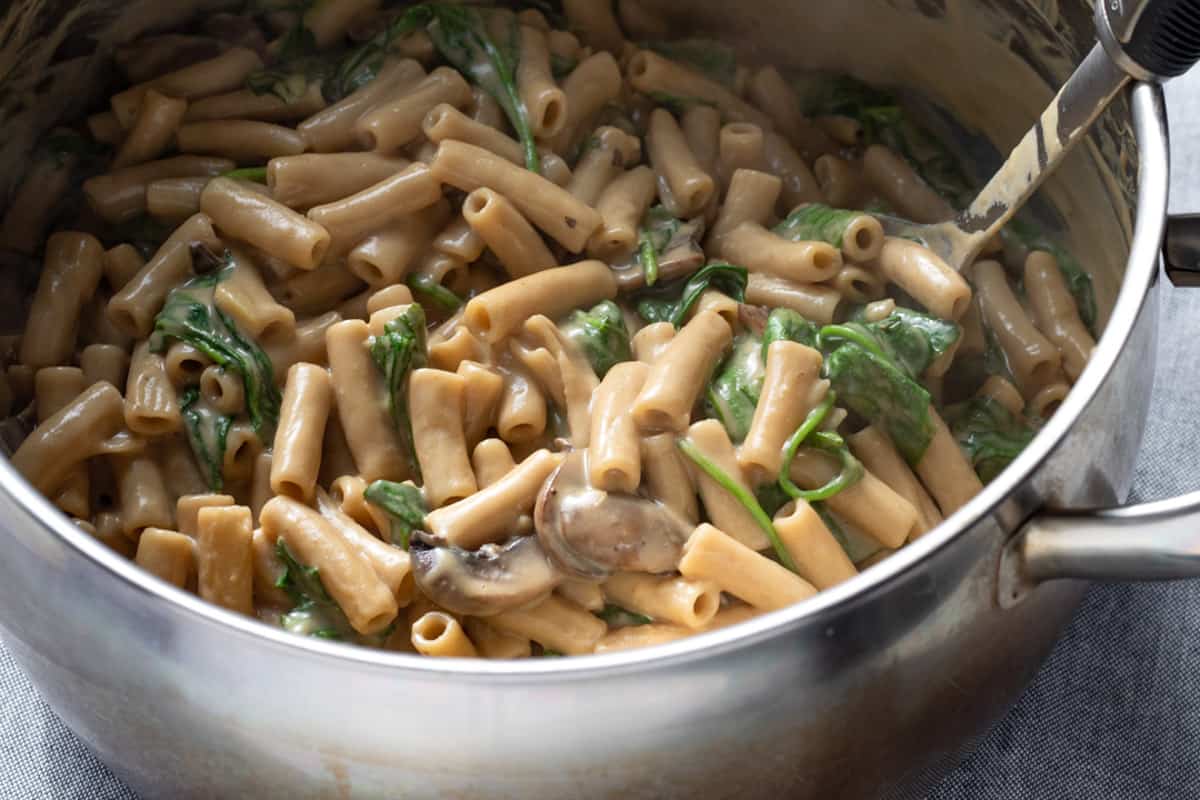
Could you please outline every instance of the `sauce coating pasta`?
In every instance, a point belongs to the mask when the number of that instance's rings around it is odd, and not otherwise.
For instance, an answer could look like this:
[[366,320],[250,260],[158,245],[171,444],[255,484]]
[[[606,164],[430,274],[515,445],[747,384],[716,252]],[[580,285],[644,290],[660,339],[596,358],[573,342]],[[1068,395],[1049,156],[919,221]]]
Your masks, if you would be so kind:
[[0,227],[6,247],[40,256],[44,265],[23,338],[3,366],[14,415],[32,402],[38,424],[11,458],[16,468],[84,529],[176,588],[295,633],[436,657],[513,658],[588,654],[668,642],[787,606],[843,582],[940,524],[1015,459],[1085,369],[1097,335],[1089,279],[1071,255],[1025,218],[1005,231],[1005,248],[958,275],[920,242],[884,237],[880,213],[937,222],[972,194],[964,172],[888,92],[844,78],[799,77],[736,55],[717,42],[633,41],[607,4],[567,1],[562,31],[539,12],[437,2],[381,11],[378,3],[324,3],[307,12],[280,7],[258,21],[281,38],[260,54],[235,46],[216,58],[140,75],[85,123],[50,136]]

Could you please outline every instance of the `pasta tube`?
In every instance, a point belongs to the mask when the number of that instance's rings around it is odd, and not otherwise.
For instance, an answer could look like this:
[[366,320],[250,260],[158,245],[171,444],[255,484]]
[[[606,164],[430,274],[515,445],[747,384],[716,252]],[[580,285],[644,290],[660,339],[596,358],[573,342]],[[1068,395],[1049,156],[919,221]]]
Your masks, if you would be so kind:
[[761,611],[769,611],[782,608],[813,596],[817,590],[812,584],[773,561],[761,555],[712,525],[706,523],[699,525],[685,543],[679,569],[683,576],[698,581],[709,581]]
[[467,549],[474,549],[490,542],[500,541],[510,535],[519,515],[530,513],[543,483],[562,461],[562,455],[543,450],[536,450],[503,477],[461,500],[434,510],[427,515],[425,525],[431,533],[453,545]]
[[63,232],[54,234],[47,243],[44,264],[30,309],[19,353],[20,362],[32,368],[69,364],[72,359],[76,343],[76,326],[84,305],[97,289],[101,277],[103,249],[98,240],[90,234]]
[[339,605],[353,628],[361,634],[378,633],[394,620],[399,612],[397,600],[375,573],[367,560],[339,535],[333,525],[317,512],[289,498],[275,497],[263,507],[260,518],[264,533],[273,540],[281,537],[300,562],[318,568],[323,586]]
[[288,371],[274,443],[274,451],[270,475],[270,485],[273,493],[311,503],[320,469],[324,433],[333,398],[333,391],[327,369],[312,364],[300,363],[292,366]]
[[695,317],[685,325],[666,347],[661,356],[652,364],[644,385],[632,407],[632,416],[642,431],[668,431],[681,432],[687,428],[693,407],[716,365],[730,345],[732,333],[728,324],[718,313],[707,311]]
[[466,381],[458,374],[432,369],[418,369],[413,371],[409,381],[409,409],[413,422],[413,444],[424,480],[424,491],[428,504],[434,508],[461,500],[475,493],[477,488],[468,453],[463,426],[463,392]]
[[197,558],[198,592],[205,600],[239,613],[253,616],[253,559],[252,550],[253,526],[250,509],[244,506],[202,508],[197,517],[198,534],[195,545]]
[[246,242],[265,251],[302,270],[313,270],[322,262],[331,242],[330,233],[318,223],[301,215],[261,193],[243,186],[230,178],[216,178],[208,184],[201,196],[201,208],[223,233]]
[[602,222],[598,212],[574,198],[569,192],[541,176],[524,169],[481,148],[448,139],[440,144],[431,168],[436,180],[467,192],[482,188],[489,188],[508,198],[528,220],[570,251],[578,254]]
[[639,432],[628,411],[642,389],[650,368],[636,361],[618,363],[609,370],[592,397],[590,433],[587,461],[590,485],[603,491],[635,493],[642,480],[642,473]]

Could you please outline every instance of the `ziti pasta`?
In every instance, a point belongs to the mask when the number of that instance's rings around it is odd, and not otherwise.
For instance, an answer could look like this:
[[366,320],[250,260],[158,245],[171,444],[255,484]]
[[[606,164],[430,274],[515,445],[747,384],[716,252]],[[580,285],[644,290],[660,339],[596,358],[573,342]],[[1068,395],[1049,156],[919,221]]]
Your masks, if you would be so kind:
[[939,221],[973,193],[962,169],[886,91],[843,78],[800,76],[738,57],[719,42],[630,39],[606,4],[570,0],[560,16],[488,6],[430,3],[383,11],[369,2],[276,9],[253,18],[274,41],[263,55],[236,45],[195,64],[182,51],[164,75],[140,70],[82,125],[55,130],[43,144],[0,227],[6,247],[39,256],[44,266],[23,336],[2,366],[14,413],[38,423],[11,459],[26,478],[86,530],[170,585],[295,633],[439,657],[504,658],[586,654],[668,642],[787,606],[840,583],[940,524],[1015,458],[1085,368],[1095,342],[1096,311],[1088,277],[1071,255],[1025,217],[1012,224],[989,257],[956,274],[919,242],[885,237],[878,214]]

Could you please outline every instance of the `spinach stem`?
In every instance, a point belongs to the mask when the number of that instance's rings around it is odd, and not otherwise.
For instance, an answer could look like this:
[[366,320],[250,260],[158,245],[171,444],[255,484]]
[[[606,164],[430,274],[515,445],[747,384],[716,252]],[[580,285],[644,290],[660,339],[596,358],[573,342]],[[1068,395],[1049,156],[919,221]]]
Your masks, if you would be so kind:
[[438,283],[431,276],[420,273],[413,273],[408,278],[406,282],[411,289],[424,295],[437,305],[447,311],[455,311],[463,305],[463,300],[454,292]]
[[659,275],[659,268],[657,254],[654,244],[649,238],[643,234],[639,247],[639,260],[643,268],[645,279],[645,285],[648,287],[653,286],[657,283]]
[[237,169],[224,173],[221,177],[251,181],[261,183],[267,183],[267,166],[251,167]]
[[[785,455],[779,478],[780,488],[795,500],[802,500],[810,503],[828,499],[861,479],[863,472],[862,464],[850,453],[841,436],[834,433],[814,432],[824,420],[836,401],[836,395],[831,390],[820,404],[809,413],[804,421],[785,444]],[[802,490],[790,479],[790,468],[800,447],[811,435],[813,440],[810,446],[837,454],[842,462],[838,474],[823,486],[813,490]]]
[[781,564],[791,571],[798,574],[798,569],[775,529],[772,521],[752,494],[737,483],[716,464],[703,454],[693,442],[686,438],[677,439],[677,447],[703,471],[729,493],[748,511],[770,542]]
[[829,349],[825,343],[825,339],[840,339],[856,343],[873,354],[885,360],[890,360],[876,341],[872,337],[861,331],[846,325],[835,325],[822,326],[818,334],[818,339],[822,350]]

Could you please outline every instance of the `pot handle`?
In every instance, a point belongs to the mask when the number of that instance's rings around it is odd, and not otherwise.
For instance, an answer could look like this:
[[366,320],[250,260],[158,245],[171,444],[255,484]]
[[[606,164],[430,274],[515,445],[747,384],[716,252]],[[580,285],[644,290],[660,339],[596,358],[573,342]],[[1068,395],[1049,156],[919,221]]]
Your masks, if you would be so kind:
[[1168,217],[1163,250],[1166,272],[1173,284],[1180,287],[1200,286],[1200,214],[1181,214]]
[[1131,506],[1093,511],[1042,513],[1026,523],[1008,543],[1001,557],[999,579],[1000,605],[1007,607],[1017,604],[1036,586],[1047,581],[1066,578],[1115,581],[1173,580],[1200,577],[1200,491],[1173,498]]

